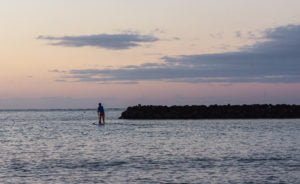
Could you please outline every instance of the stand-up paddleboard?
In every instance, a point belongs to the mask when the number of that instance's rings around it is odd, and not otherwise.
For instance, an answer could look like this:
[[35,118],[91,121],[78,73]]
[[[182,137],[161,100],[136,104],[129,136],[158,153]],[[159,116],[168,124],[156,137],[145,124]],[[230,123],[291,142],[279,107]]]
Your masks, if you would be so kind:
[[93,123],[93,125],[104,126],[105,124]]

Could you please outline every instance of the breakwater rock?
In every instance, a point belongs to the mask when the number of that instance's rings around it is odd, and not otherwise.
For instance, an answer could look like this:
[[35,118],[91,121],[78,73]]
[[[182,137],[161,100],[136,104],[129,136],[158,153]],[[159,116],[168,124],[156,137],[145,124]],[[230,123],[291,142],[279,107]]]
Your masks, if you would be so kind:
[[271,105],[268,104],[264,105],[214,105],[206,106],[202,105],[198,106],[159,106],[145,106],[137,105],[139,106],[128,107],[121,115],[120,119],[285,119],[300,118],[300,105]]

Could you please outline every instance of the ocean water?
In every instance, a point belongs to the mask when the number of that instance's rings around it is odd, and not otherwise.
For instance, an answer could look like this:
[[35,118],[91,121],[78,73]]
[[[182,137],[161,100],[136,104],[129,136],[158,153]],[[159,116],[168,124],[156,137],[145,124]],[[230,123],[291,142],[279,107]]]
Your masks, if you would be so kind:
[[21,111],[0,111],[0,183],[28,183],[32,184],[37,183],[223,183],[275,183],[300,184],[300,120],[183,120],[134,120],[118,120],[122,110],[118,109],[109,109],[107,113],[107,124],[103,126],[92,125],[97,122],[96,112],[92,110],[49,110],[39,111],[35,110]]

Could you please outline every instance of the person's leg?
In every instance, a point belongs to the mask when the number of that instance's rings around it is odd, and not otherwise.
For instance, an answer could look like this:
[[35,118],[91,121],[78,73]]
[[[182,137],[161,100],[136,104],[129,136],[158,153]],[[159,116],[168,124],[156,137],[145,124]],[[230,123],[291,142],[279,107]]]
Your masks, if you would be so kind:
[[99,126],[101,123],[101,115],[102,114],[98,113],[98,120]]
[[103,124],[105,124],[105,114],[103,112],[102,115]]

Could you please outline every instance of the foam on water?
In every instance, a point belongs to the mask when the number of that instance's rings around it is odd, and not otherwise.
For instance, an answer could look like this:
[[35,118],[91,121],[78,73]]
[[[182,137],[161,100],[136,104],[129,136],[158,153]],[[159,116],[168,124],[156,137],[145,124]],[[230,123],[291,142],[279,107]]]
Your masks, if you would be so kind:
[[183,120],[141,121],[117,120],[122,110],[114,109],[107,112],[107,125],[98,127],[92,124],[97,122],[96,112],[92,110],[36,111],[0,111],[0,183],[300,183],[300,120]]

